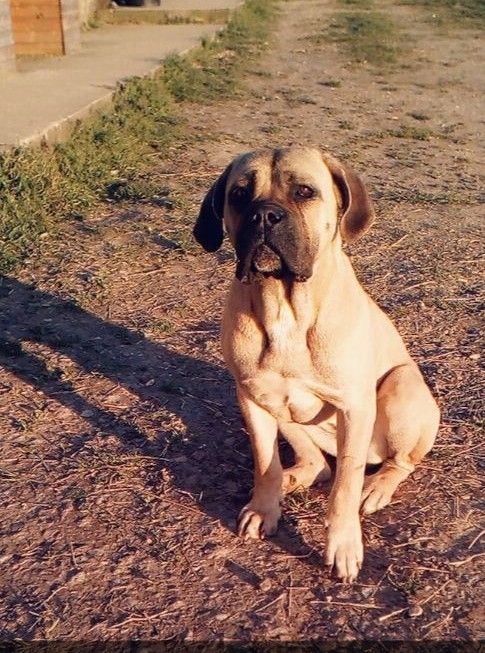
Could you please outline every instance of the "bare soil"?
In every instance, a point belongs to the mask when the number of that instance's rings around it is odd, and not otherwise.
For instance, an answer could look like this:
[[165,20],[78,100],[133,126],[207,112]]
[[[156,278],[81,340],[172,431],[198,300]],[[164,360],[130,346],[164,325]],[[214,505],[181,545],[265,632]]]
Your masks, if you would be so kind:
[[[0,631],[1,639],[111,640],[168,638],[192,640],[425,639],[478,639],[483,633],[483,535],[480,475],[482,471],[479,316],[484,301],[480,265],[479,147],[483,121],[478,99],[483,89],[483,41],[473,29],[433,27],[423,10],[379,0],[377,6],[395,19],[407,45],[397,64],[383,68],[352,64],[341,46],[316,38],[340,6],[330,1],[291,0],[282,5],[282,16],[272,47],[247,80],[246,90],[234,99],[209,106],[184,106],[188,137],[153,174],[175,199],[175,209],[148,204],[109,205],[88,219],[69,222],[57,238],[47,237],[19,274],[1,280],[0,402],[1,458]],[[339,584],[324,570],[322,557],[327,486],[286,498],[279,535],[269,541],[244,543],[234,535],[235,519],[251,488],[251,454],[235,400],[233,384],[223,364],[218,342],[219,317],[234,264],[229,248],[209,256],[190,243],[190,228],[205,190],[235,153],[255,147],[293,142],[318,144],[351,163],[363,174],[376,201],[379,218],[373,231],[350,250],[360,277],[373,296],[393,317],[444,410],[435,449],[399,491],[392,505],[364,521],[366,560],[358,581],[351,586]],[[427,128],[419,137],[409,126]]]

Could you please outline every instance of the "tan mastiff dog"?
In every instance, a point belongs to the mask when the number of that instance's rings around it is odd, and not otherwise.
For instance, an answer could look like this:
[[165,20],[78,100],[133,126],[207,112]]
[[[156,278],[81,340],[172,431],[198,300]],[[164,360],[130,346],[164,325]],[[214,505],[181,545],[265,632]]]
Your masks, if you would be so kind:
[[[370,227],[374,217],[371,201],[360,178],[347,166],[313,148],[295,147],[256,151],[237,157],[216,181],[204,199],[194,231],[195,238],[209,252],[221,247],[224,225],[237,256],[236,278],[232,282],[224,314],[222,339],[224,358],[236,382],[238,398],[251,440],[255,465],[254,488],[251,500],[239,516],[239,535],[258,539],[275,532],[281,512],[280,501],[282,494],[330,477],[331,472],[322,451],[337,457],[336,476],[329,499],[325,561],[344,582],[355,579],[364,559],[359,509],[369,514],[388,505],[396,489],[432,447],[439,423],[439,409],[394,325],[362,288],[342,247],[342,241],[354,241]],[[279,431],[295,451],[295,466],[283,471],[276,442]],[[383,463],[378,472],[365,479],[365,464]]]

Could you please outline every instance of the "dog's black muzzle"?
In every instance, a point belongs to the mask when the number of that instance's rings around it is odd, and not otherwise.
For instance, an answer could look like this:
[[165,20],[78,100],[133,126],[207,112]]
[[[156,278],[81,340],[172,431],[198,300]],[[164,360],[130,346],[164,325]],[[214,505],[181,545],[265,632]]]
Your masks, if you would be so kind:
[[236,252],[238,261],[236,271],[237,278],[243,282],[250,283],[266,276],[273,276],[279,278],[290,277],[299,280],[304,280],[311,275],[311,265],[304,245],[305,239],[301,231],[301,221],[297,216],[293,216],[282,206],[275,202],[264,201],[251,204],[242,216],[241,225],[236,241]]
[[253,228],[262,227],[265,236],[269,235],[274,228],[280,223],[287,219],[288,215],[286,210],[282,207],[275,203],[261,202],[263,203],[254,204],[249,212],[249,223],[253,225]]

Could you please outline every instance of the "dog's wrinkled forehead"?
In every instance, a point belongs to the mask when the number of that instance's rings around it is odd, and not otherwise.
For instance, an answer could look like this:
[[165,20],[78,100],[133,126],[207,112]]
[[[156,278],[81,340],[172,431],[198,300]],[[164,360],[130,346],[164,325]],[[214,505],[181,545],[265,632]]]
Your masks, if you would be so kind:
[[292,147],[269,150],[258,150],[239,156],[233,162],[226,189],[228,194],[234,186],[250,186],[253,197],[269,197],[275,188],[284,188],[293,184],[305,184],[309,183],[323,187],[331,183],[331,175],[322,158],[321,154],[317,149],[292,146]]

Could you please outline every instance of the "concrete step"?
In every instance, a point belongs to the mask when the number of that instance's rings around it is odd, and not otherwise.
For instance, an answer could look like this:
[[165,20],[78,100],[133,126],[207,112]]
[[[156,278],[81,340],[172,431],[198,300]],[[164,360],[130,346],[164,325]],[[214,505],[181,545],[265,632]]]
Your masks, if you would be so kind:
[[[167,9],[162,6],[156,7],[147,5],[139,7],[123,6],[120,7],[116,6],[103,10],[97,12],[97,17],[101,23],[114,24],[124,24],[128,23],[137,24],[143,23],[166,24],[176,24],[191,23],[202,24],[206,23],[219,24],[227,22],[232,9],[228,8],[197,9],[181,9],[177,8],[171,9]],[[229,0],[225,0],[227,5]]]

